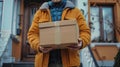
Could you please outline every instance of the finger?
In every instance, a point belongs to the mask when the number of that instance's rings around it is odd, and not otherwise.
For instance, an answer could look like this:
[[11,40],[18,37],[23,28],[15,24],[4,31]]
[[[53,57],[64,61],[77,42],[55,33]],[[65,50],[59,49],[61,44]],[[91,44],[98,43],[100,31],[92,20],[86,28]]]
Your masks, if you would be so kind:
[[44,53],[48,53],[50,51],[47,50],[45,51],[42,52]]
[[51,48],[44,48],[43,50],[45,51],[49,51],[53,49]]
[[39,47],[39,51],[42,52],[43,52],[43,50],[44,48],[40,46]]
[[70,49],[74,50],[78,48],[79,47],[67,46],[68,49]]
[[79,45],[74,45],[72,46],[66,46],[72,48],[77,48],[78,46]]
[[43,53],[48,53],[48,51],[43,51]]
[[78,46],[82,46],[82,42],[80,42],[79,41]]
[[43,47],[46,48],[53,48],[51,47]]
[[47,53],[51,51],[53,48],[44,48],[43,51],[43,53]]
[[78,38],[78,42],[82,41],[82,39],[80,38]]
[[67,46],[68,49],[76,50],[80,50],[81,48],[81,46]]
[[73,50],[80,50],[82,48],[78,47]]
[[81,43],[79,43],[78,46],[81,46]]
[[44,48],[40,46],[40,49],[43,50]]
[[66,47],[69,49],[74,50],[76,48]]

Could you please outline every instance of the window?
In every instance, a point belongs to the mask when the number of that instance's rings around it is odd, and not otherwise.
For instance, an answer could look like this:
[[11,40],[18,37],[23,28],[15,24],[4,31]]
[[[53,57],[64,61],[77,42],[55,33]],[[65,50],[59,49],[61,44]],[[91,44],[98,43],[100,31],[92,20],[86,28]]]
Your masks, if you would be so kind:
[[95,7],[94,6],[90,7],[90,20],[91,34],[92,35],[91,38],[92,42],[114,42],[115,41],[114,30],[114,25],[113,20],[114,22],[113,17],[113,7],[111,6],[99,6]]
[[14,0],[13,13],[13,19],[12,26],[13,24],[12,29],[12,34],[15,35],[19,35],[20,33],[20,28],[19,30],[20,26],[19,23],[20,25],[20,0]]
[[30,24],[31,26],[34,15],[39,8],[38,6],[31,6],[30,9]]
[[3,6],[3,0],[0,0],[0,31],[1,31],[2,19],[2,12],[3,8],[2,10]]
[[39,6],[39,3],[32,3],[31,1],[30,10],[29,8],[30,12],[30,24],[31,26],[34,15],[39,8],[40,4]]
[[20,35],[21,30],[20,29],[20,16],[21,18],[20,11],[20,0],[16,0],[16,11],[15,9],[16,13],[15,16],[16,14],[15,18],[16,16],[16,35]]

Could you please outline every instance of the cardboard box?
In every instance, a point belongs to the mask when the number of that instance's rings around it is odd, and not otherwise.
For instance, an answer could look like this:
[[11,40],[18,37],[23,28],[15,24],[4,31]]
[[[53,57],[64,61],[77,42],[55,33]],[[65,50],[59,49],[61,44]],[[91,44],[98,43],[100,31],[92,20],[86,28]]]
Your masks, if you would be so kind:
[[66,48],[66,46],[73,45],[77,45],[79,36],[78,24],[77,24],[76,20],[64,20],[62,21],[48,22],[44,23],[40,23],[39,25],[40,33],[39,31],[40,35],[40,45],[43,47],[51,47],[59,49],[60,48],[61,49],[62,48]]

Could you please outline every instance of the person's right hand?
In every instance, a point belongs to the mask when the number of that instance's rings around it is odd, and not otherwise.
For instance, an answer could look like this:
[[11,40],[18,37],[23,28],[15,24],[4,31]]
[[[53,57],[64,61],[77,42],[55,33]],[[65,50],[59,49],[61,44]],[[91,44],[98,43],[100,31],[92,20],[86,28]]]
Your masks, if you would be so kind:
[[52,50],[54,49],[50,47],[48,47],[44,48],[40,46],[39,47],[39,51],[43,53],[47,53],[51,51]]

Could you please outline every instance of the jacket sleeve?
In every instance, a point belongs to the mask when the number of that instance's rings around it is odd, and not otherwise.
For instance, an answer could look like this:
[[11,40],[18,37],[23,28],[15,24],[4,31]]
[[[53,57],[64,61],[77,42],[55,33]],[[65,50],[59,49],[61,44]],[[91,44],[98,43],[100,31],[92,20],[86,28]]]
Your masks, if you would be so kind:
[[88,26],[84,17],[82,13],[78,8],[77,11],[77,20],[79,27],[79,37],[82,41],[82,48],[83,48],[90,44],[91,39],[91,35],[89,26]]
[[30,47],[36,51],[40,51],[38,50],[39,42],[39,23],[40,15],[41,11],[39,9],[35,14],[33,19],[32,24],[29,30],[27,36],[29,44],[30,42]]

